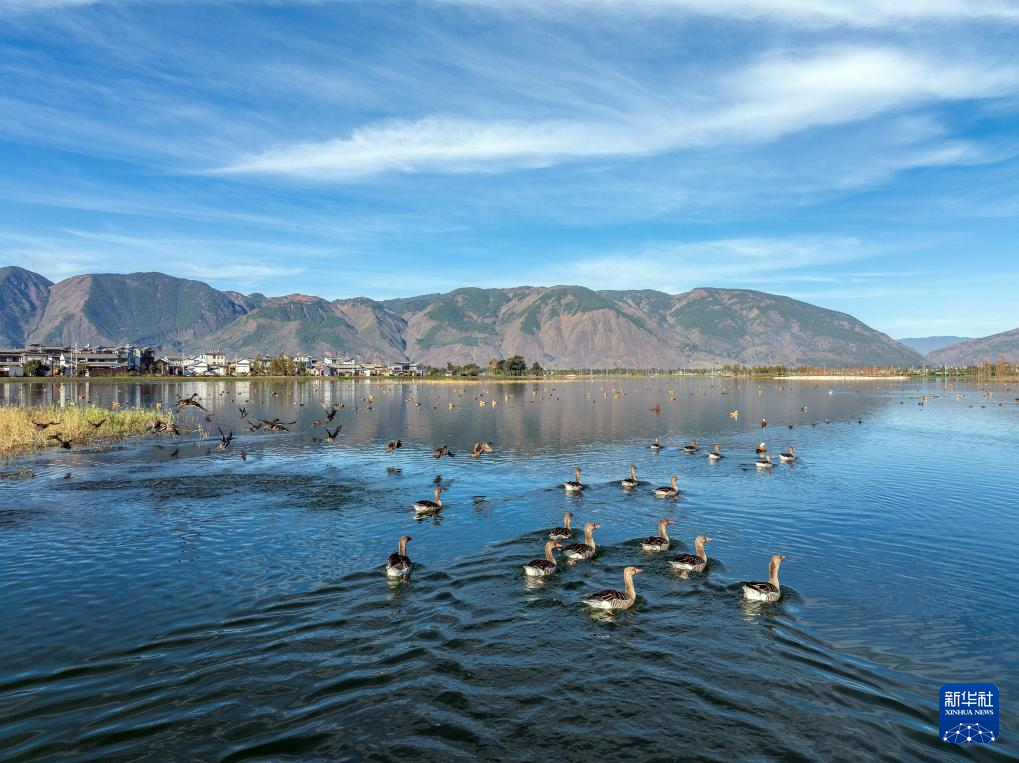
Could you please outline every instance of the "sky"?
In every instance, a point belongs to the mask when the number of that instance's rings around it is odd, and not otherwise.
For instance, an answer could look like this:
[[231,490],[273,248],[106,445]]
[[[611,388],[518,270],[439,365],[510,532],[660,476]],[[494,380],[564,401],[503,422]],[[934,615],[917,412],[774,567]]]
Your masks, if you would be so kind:
[[385,299],[476,286],[579,284],[598,289],[656,289],[675,294],[699,286],[761,289],[847,312],[896,337],[936,335],[981,336],[1019,327],[1019,0],[971,0],[445,0],[350,2],[133,0],[0,0],[0,265],[21,265],[55,280],[82,273],[156,270],[239,291]]

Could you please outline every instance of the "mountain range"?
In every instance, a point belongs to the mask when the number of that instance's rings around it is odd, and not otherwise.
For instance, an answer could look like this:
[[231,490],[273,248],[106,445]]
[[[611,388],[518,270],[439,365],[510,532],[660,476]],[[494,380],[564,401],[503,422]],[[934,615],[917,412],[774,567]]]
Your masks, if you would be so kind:
[[697,368],[733,363],[749,365],[902,365],[922,362],[921,353],[868,326],[852,316],[779,295],[744,289],[698,288],[675,296],[654,290],[596,291],[581,286],[462,288],[446,293],[378,301],[366,298],[330,300],[302,294],[274,297],[217,290],[202,282],[156,273],[79,275],[54,283],[21,267],[0,268],[0,344],[150,345],[166,353],[221,349],[235,356],[277,352],[345,355],[376,362],[407,360],[445,366],[446,362],[487,364],[490,359],[518,354],[547,367],[600,368],[627,367]]
[[895,341],[910,347],[925,355],[948,346],[962,342],[969,341],[972,337],[952,336],[931,336],[927,337],[918,337],[900,338]]
[[925,360],[932,365],[963,366],[978,365],[986,361],[992,363],[1002,360],[1019,361],[1019,328],[982,338],[971,339],[940,348],[928,354]]

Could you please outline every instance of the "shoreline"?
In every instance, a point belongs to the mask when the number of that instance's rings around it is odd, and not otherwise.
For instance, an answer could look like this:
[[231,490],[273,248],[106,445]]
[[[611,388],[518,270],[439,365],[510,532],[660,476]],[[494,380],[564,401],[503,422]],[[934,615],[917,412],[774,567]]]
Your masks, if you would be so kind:
[[906,381],[910,380],[937,381],[959,380],[989,383],[1019,383],[1019,376],[986,377],[975,374],[937,375],[927,374],[863,375],[841,374],[760,374],[738,375],[687,373],[661,373],[652,375],[645,373],[606,372],[594,374],[569,374],[534,377],[516,377],[492,375],[473,377],[425,377],[391,376],[366,377],[354,376],[166,376],[52,377],[0,377],[0,384],[92,384],[154,383],[277,382],[284,381],[302,383],[336,382],[437,384],[524,383],[557,383],[604,380],[641,380],[664,379],[679,381],[691,379],[757,380],[850,381]]

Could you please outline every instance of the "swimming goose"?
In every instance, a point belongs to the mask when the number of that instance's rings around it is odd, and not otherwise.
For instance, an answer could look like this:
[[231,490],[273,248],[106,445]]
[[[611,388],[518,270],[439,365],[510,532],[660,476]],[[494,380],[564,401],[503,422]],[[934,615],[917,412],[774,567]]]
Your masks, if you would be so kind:
[[649,445],[649,448],[653,450],[658,450],[662,447],[660,443],[660,437],[656,435],[655,441]]
[[574,471],[575,480],[564,482],[562,486],[568,493],[575,492],[579,492],[585,489],[587,487],[581,482],[580,475],[582,470],[578,466]]
[[525,575],[533,577],[546,576],[554,574],[557,570],[557,564],[553,552],[556,549],[561,549],[562,545],[553,540],[549,540],[545,545],[545,558],[532,560],[523,566]]
[[573,560],[585,560],[593,557],[596,550],[596,546],[593,535],[593,531],[601,526],[597,524],[589,522],[585,526],[584,530],[585,534],[585,542],[572,544],[565,546],[563,553],[566,558]]
[[772,456],[770,455],[766,455],[762,458],[760,458],[755,461],[755,466],[760,469],[770,469],[773,467]]
[[786,558],[782,555],[774,555],[771,559],[769,569],[769,582],[754,581],[742,583],[742,596],[749,601],[758,601],[772,603],[779,600],[781,593],[778,577],[779,565]]
[[793,446],[789,446],[787,452],[779,454],[780,461],[785,462],[791,462],[797,460],[793,450]]
[[679,491],[677,486],[678,478],[677,476],[672,476],[670,486],[661,486],[656,488],[652,491],[655,496],[660,498],[673,497],[677,496]]
[[413,505],[414,512],[425,513],[437,511],[442,508],[442,504],[440,494],[446,490],[442,487],[436,487],[434,491],[434,501],[425,499],[417,501]]
[[402,443],[400,439],[398,439],[389,441],[386,447],[386,452],[391,453],[398,449],[402,447]]
[[393,577],[408,576],[411,572],[412,566],[411,561],[406,554],[406,543],[413,539],[409,536],[405,535],[399,539],[399,548],[398,552],[390,554],[387,561],[386,571],[388,576]]
[[668,550],[671,542],[666,529],[668,525],[674,524],[674,520],[662,518],[659,523],[659,533],[657,537],[654,536],[643,539],[640,544],[643,551],[664,551]]
[[632,489],[638,486],[640,482],[636,479],[635,472],[635,465],[631,465],[630,470],[629,477],[623,479],[620,483],[623,489],[628,490]]
[[704,544],[713,540],[712,538],[704,536],[697,536],[695,543],[696,555],[681,554],[671,558],[668,562],[672,568],[683,572],[685,578],[689,572],[702,572],[706,567],[708,559],[706,552],[704,548]]
[[707,456],[709,460],[714,461],[720,460],[723,456],[720,451],[720,445],[715,443],[713,450],[709,452]]
[[629,566],[624,569],[624,578],[625,592],[611,589],[600,591],[584,599],[584,603],[591,607],[601,609],[626,609],[632,606],[636,600],[636,594],[633,582],[633,575],[643,572],[641,568]]
[[551,529],[548,537],[553,540],[562,540],[570,538],[572,534],[571,522],[572,518],[572,512],[566,512],[564,516],[564,526]]
[[766,445],[763,441],[757,446],[756,451],[756,453],[761,454],[766,453],[767,450]]
[[691,454],[696,452],[698,448],[696,439],[694,439],[687,445],[683,446],[683,451],[686,453]]

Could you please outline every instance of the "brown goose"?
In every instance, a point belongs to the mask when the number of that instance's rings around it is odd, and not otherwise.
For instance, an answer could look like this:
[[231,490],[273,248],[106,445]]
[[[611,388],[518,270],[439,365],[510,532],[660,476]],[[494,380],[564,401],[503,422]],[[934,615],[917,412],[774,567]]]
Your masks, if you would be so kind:
[[574,480],[570,481],[564,482],[562,486],[566,492],[571,493],[579,492],[586,489],[586,485],[581,482],[580,476],[582,471],[579,467],[574,469]]
[[442,508],[441,493],[447,489],[443,487],[436,487],[433,492],[434,500],[423,499],[415,502],[413,506],[414,511],[418,513],[428,513],[437,511]]
[[678,478],[677,476],[672,476],[670,486],[661,486],[656,488],[652,491],[655,496],[661,498],[673,497],[677,496],[679,491],[677,486]]
[[630,468],[629,477],[622,479],[620,485],[625,490],[631,490],[637,487],[639,484],[635,474],[636,465],[631,465]]
[[674,520],[662,518],[659,523],[659,532],[658,536],[653,536],[643,539],[640,544],[643,551],[664,551],[668,550],[671,542],[667,532],[667,526],[674,524]]
[[669,559],[669,563],[672,568],[683,572],[685,578],[689,572],[702,572],[706,567],[708,559],[706,552],[704,548],[704,544],[713,540],[712,538],[704,536],[697,536],[695,543],[696,554],[680,554]]
[[549,540],[545,545],[545,557],[542,559],[535,559],[522,566],[526,575],[533,577],[548,576],[554,574],[557,570],[557,564],[553,552],[556,548],[561,550],[562,546],[554,540]]
[[697,441],[694,439],[687,445],[683,446],[683,451],[686,453],[691,454],[695,453],[698,449]]
[[412,540],[411,536],[404,535],[399,540],[399,548],[398,552],[390,554],[387,561],[386,571],[388,576],[395,577],[407,576],[411,573],[412,567],[411,561],[406,554],[406,543]]
[[610,589],[600,591],[584,599],[584,603],[593,608],[604,609],[626,609],[632,606],[636,600],[636,594],[633,582],[633,575],[643,572],[641,568],[629,566],[624,569],[624,582],[625,590],[621,591]]
[[601,526],[597,524],[589,522],[585,526],[584,530],[585,534],[585,543],[580,543],[570,544],[565,547],[563,552],[565,557],[572,560],[586,560],[593,557],[596,550],[596,546],[593,535],[593,531]]
[[779,584],[778,573],[781,562],[786,558],[782,555],[774,555],[771,559],[769,567],[769,582],[751,581],[742,583],[742,592],[743,598],[749,601],[756,601],[770,603],[778,601],[781,596],[781,589]]
[[564,540],[570,538],[572,535],[572,529],[571,527],[572,513],[567,511],[564,516],[564,526],[551,529],[548,538],[554,540]]

